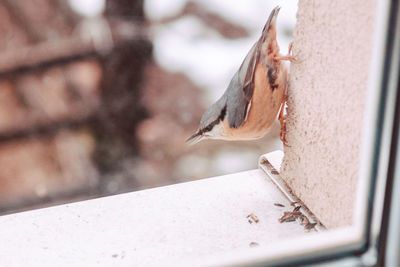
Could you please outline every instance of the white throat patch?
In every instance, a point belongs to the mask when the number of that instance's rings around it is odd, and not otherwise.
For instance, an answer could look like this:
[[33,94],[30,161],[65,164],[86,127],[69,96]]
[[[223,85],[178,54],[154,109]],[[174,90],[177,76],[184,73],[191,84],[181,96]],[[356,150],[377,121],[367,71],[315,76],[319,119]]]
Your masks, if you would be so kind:
[[251,98],[248,104],[245,117],[244,121],[246,121],[248,117],[249,112],[252,104],[252,100]]

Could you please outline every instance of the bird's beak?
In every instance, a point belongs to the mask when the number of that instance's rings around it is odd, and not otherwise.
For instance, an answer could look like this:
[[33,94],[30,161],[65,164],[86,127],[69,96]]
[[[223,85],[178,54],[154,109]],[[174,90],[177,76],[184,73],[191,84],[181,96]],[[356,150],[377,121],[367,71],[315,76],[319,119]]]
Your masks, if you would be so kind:
[[197,131],[196,133],[189,137],[186,141],[189,145],[193,145],[203,140],[204,138],[204,136],[199,132],[201,131]]

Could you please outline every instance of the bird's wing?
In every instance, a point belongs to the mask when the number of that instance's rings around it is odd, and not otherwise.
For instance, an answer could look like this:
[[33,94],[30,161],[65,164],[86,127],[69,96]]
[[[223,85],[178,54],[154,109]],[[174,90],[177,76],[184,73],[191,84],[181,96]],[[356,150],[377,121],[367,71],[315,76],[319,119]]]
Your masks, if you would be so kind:
[[232,79],[229,85],[227,92],[227,106],[228,120],[229,126],[233,128],[237,128],[241,126],[244,122],[247,114],[247,108],[251,100],[253,94],[254,88],[254,74],[258,56],[258,42],[256,42],[251,49],[242,63],[239,69]]
[[260,40],[254,44],[248,53],[241,65],[237,73],[238,75],[238,84],[243,91],[247,101],[250,101],[253,94],[254,86],[254,79],[255,69],[258,62],[260,50]]

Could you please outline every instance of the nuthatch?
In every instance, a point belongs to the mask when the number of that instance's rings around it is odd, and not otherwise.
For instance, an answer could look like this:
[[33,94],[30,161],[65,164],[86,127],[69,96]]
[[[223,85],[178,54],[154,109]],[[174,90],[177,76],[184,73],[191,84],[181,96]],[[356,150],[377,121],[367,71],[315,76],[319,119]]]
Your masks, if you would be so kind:
[[242,140],[249,140],[261,138],[267,133],[277,116],[280,108],[279,120],[281,124],[281,140],[286,144],[285,135],[285,118],[283,111],[286,101],[287,73],[287,69],[282,60],[295,61],[294,57],[290,56],[291,46],[290,44],[288,56],[280,56],[279,49],[276,38],[276,19],[281,7],[277,6],[272,11],[262,31],[261,37],[252,47],[245,58],[240,67],[233,77],[228,87],[220,99],[205,111],[201,119],[198,131],[186,140],[193,144],[205,139]]

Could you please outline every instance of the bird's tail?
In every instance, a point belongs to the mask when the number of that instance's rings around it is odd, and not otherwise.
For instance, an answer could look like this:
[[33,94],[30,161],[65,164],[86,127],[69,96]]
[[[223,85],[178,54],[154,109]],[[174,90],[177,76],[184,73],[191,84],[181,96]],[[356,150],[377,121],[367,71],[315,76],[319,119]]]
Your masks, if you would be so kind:
[[277,16],[280,10],[280,6],[276,6],[271,12],[267,21],[262,31],[262,35],[261,39],[264,40],[267,33],[270,27],[275,23],[276,19]]

